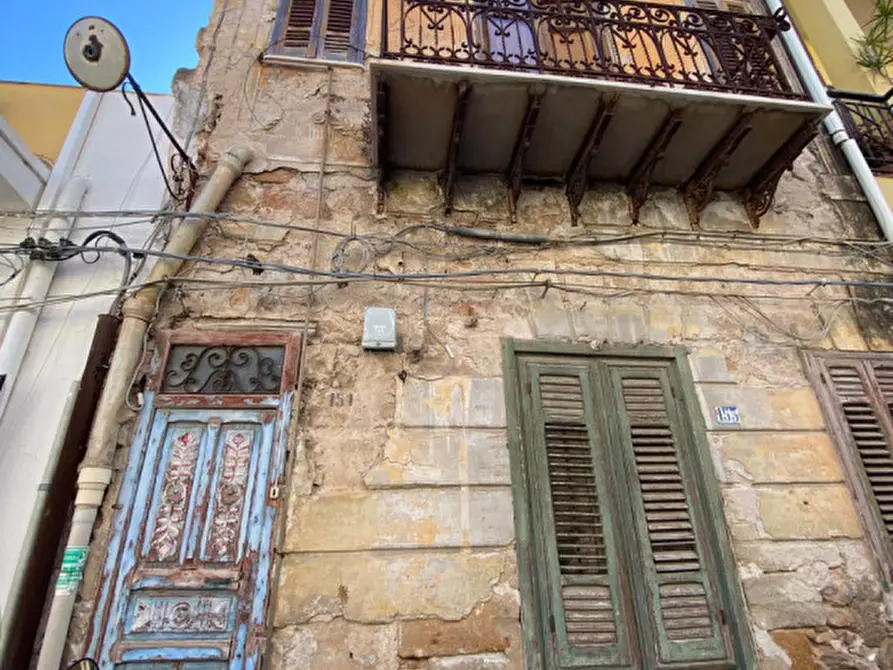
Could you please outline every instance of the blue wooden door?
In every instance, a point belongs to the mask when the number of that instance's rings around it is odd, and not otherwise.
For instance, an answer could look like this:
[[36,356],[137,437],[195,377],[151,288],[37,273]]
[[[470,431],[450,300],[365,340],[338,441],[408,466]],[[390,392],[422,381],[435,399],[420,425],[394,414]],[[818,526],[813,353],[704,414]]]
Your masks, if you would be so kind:
[[166,408],[145,411],[122,488],[104,577],[109,580],[97,608],[93,652],[103,670],[244,670],[258,668],[263,647],[265,606],[268,598],[272,535],[283,457],[285,416],[282,409],[189,410]]

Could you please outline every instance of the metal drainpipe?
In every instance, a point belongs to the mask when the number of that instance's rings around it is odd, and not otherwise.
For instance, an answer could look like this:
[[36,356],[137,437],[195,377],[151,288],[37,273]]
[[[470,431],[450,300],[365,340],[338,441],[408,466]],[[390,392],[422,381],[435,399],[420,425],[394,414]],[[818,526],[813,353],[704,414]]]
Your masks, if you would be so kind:
[[[893,213],[870,167],[854,139],[849,136],[842,121],[835,110],[824,119],[825,126],[835,144],[840,148],[853,171],[887,240],[893,242]],[[832,101],[828,94],[825,86],[816,70],[806,49],[794,26],[789,30],[781,33],[795,66],[807,91],[815,102],[831,105]],[[765,0],[770,13],[786,10],[781,0]]]
[[[5,378],[0,395],[0,421],[4,415],[41,312],[40,304],[47,298],[58,263],[51,261],[35,261],[29,263],[26,279],[19,298],[23,305],[35,304],[35,307],[24,307],[13,314],[10,320],[0,348],[0,373],[4,374]],[[62,188],[56,207],[63,211],[79,211],[89,185],[88,181],[79,176],[68,181]],[[75,217],[66,218],[54,217],[49,220],[42,234],[54,241],[69,234],[72,228]]]
[[[124,316],[117,344],[98,406],[78,478],[78,488],[71,526],[66,544],[65,555],[85,560],[95,520],[113,474],[112,463],[119,424],[117,418],[141,355],[143,339],[153,318],[162,290],[161,284],[165,278],[175,276],[185,262],[181,259],[168,258],[158,261],[145,281],[159,283],[143,288],[125,302],[122,310]],[[52,601],[36,670],[59,670],[81,575],[77,574],[73,583],[69,582],[66,588],[57,588]],[[211,213],[216,209],[254,154],[248,147],[235,147],[221,156],[214,171],[189,212],[197,214]],[[188,254],[207,226],[208,219],[187,217],[179,225],[164,250],[176,254]]]

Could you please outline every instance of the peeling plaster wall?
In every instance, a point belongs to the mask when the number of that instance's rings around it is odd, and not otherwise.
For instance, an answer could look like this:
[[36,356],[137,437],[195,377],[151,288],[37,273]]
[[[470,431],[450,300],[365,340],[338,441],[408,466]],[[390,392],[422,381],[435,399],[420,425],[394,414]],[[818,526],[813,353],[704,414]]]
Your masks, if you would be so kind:
[[[447,670],[522,668],[523,660],[499,341],[503,337],[609,344],[676,344],[687,348],[706,422],[752,630],[763,668],[893,668],[893,642],[885,619],[880,579],[837,456],[798,354],[801,347],[849,350],[890,349],[884,313],[829,301],[849,297],[841,288],[767,287],[648,280],[616,276],[585,278],[548,274],[557,268],[724,278],[800,279],[887,276],[887,260],[809,242],[773,243],[771,235],[879,239],[875,224],[850,178],[832,174],[813,145],[783,178],[773,207],[759,228],[763,242],[743,245],[730,234],[720,246],[667,241],[660,231],[690,231],[684,204],[675,192],[656,190],[644,209],[640,228],[631,228],[623,190],[607,185],[590,190],[583,202],[581,227],[573,228],[561,188],[524,188],[515,224],[509,222],[505,188],[497,178],[459,180],[451,219],[442,217],[442,195],[434,175],[396,173],[390,181],[385,213],[375,214],[376,181],[369,157],[369,76],[361,68],[333,68],[330,125],[326,130],[327,71],[261,64],[256,57],[268,45],[276,9],[272,0],[218,1],[209,27],[199,35],[200,67],[180,76],[181,131],[190,129],[193,110],[201,164],[206,172],[227,147],[248,142],[259,154],[219,211],[284,224],[280,229],[226,221],[211,227],[193,253],[232,259],[252,253],[268,263],[393,274],[521,266],[529,279],[549,277],[551,286],[459,291],[436,285],[356,282],[307,288],[297,276],[266,271],[259,279],[279,282],[261,287],[182,287],[166,299],[158,327],[205,328],[233,326],[309,328],[299,413],[294,423],[277,589],[272,606],[267,667],[335,670],[365,668]],[[483,246],[422,229],[403,235],[406,241],[439,245],[426,257],[409,245],[315,236],[318,191],[321,228],[348,235],[388,237],[417,224],[437,222],[566,237],[582,234],[656,234],[610,245],[544,249],[506,249],[474,256]],[[360,347],[363,311],[368,306],[396,307],[401,345],[396,353],[366,353]],[[739,203],[721,196],[704,211],[701,230],[728,233],[752,231]],[[110,495],[71,636],[75,647],[84,638],[111,508]],[[248,270],[190,265],[187,276],[241,282],[254,279]],[[743,415],[740,427],[714,425],[713,407],[735,404]],[[319,165],[326,139],[328,160],[321,191]],[[442,254],[466,252],[471,257],[457,261]]]

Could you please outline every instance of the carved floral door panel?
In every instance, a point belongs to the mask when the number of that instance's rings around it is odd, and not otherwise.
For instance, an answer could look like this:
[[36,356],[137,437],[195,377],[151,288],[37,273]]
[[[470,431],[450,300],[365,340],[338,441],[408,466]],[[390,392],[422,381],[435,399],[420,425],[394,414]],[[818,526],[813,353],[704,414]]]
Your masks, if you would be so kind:
[[300,336],[284,333],[209,333],[190,331],[160,332],[143,408],[117,498],[101,585],[97,595],[87,654],[98,661],[102,670],[257,670],[265,643],[274,528],[287,444],[288,426],[297,378]]
[[276,500],[270,498],[277,424],[277,410],[198,410],[158,409],[155,414],[146,442],[121,555],[115,572],[103,642],[98,659],[102,668],[207,670],[254,667],[260,650],[252,613],[260,581],[265,585],[269,567],[269,538],[273,527],[267,509]]

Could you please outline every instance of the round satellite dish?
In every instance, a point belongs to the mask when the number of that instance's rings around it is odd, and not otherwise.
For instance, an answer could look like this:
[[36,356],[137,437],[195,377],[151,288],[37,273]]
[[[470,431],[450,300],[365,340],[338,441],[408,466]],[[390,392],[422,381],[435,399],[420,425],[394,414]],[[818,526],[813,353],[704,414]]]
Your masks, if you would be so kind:
[[130,55],[128,46],[122,34],[111,22],[99,17],[84,17],[75,22],[69,29],[64,40],[64,56],[67,67],[74,78],[83,86],[91,90],[103,92],[115,89],[123,82],[130,69]]

